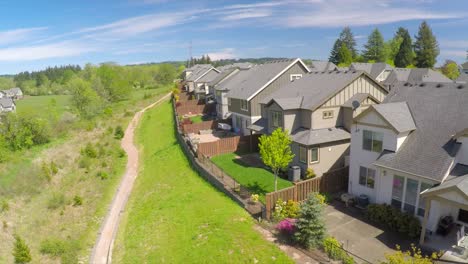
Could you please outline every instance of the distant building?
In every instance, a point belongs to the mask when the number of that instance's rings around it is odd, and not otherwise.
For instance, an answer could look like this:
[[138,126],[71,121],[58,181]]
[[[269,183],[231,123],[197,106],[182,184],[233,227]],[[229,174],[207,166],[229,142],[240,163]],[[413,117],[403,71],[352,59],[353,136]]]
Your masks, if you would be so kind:
[[377,81],[382,82],[387,79],[387,78],[392,71],[393,67],[385,63],[379,62],[381,63],[352,63],[349,68],[349,70],[358,71],[360,71],[358,70],[364,71]]
[[0,113],[9,112],[13,112],[16,110],[16,106],[14,100],[11,98],[6,97],[2,97],[1,99],[0,97]]
[[[21,99],[23,98],[23,94],[22,90],[18,87],[17,87],[1,91],[7,97],[16,100]],[[1,99],[1,94],[0,97]]]

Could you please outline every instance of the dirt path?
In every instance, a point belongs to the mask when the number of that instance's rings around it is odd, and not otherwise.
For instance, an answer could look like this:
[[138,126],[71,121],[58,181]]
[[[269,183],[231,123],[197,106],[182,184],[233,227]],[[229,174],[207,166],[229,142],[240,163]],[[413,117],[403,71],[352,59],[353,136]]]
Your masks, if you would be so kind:
[[135,180],[138,174],[138,157],[139,155],[138,150],[134,143],[134,133],[137,126],[142,115],[145,111],[166,100],[171,97],[171,93],[167,94],[155,102],[136,113],[126,129],[124,137],[121,143],[122,148],[125,150],[128,159],[124,176],[109,208],[106,218],[105,218],[100,231],[90,259],[90,263],[97,264],[102,264],[111,263],[111,257],[113,244],[118,227],[121,215],[124,209],[132,189]]

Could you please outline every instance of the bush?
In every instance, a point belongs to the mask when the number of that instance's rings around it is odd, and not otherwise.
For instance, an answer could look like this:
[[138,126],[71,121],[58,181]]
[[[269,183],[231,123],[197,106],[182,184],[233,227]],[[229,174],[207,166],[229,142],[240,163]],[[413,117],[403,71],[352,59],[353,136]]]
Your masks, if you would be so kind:
[[343,264],[351,264],[355,263],[354,259],[350,256],[347,254],[345,250],[343,250],[341,245],[335,238],[331,237],[328,237],[324,239],[323,244],[323,248],[325,252],[331,259],[336,260],[342,261]]
[[79,168],[89,169],[91,165],[91,159],[87,157],[84,157],[80,159],[78,164]]
[[103,171],[99,171],[97,174],[97,178],[98,176],[101,180],[105,180],[109,178],[109,177],[108,173]]
[[293,234],[295,230],[295,219],[287,218],[278,223],[276,227],[276,228],[280,234],[289,236]]
[[5,212],[9,210],[9,205],[6,199],[2,200],[1,199],[0,206],[0,213],[3,212]]
[[412,244],[410,250],[403,252],[398,244],[396,247],[396,252],[391,254],[385,254],[385,259],[387,259],[381,263],[383,264],[430,264],[435,263],[435,260],[439,259],[442,255],[442,253],[432,253],[431,256],[426,256],[422,255],[421,250],[417,248]]
[[416,238],[420,235],[421,229],[420,223],[418,219],[412,215],[403,212],[389,205],[383,204],[372,204],[367,207],[366,217],[373,222],[380,223],[391,230],[404,234],[406,234],[411,238]]
[[276,201],[274,210],[273,214],[273,218],[278,221],[285,218],[295,218],[298,216],[299,212],[299,205],[298,203],[293,201],[294,200],[288,200],[287,202],[283,201],[281,198]]
[[306,179],[310,179],[316,177],[316,175],[313,169],[311,168],[307,168],[306,175]]
[[47,208],[52,210],[56,209],[65,205],[65,196],[61,193],[53,193],[51,197],[48,202]]
[[119,140],[123,138],[124,136],[124,131],[122,127],[122,125],[121,127],[120,125],[116,127],[114,133],[114,137],[115,139],[119,139]]
[[31,262],[32,259],[29,247],[28,247],[23,239],[22,239],[17,235],[15,235],[15,242],[13,250],[13,254],[14,258],[16,264],[22,264]]
[[73,206],[81,206],[83,203],[83,198],[77,195],[76,194],[73,198]]
[[42,254],[46,254],[51,256],[56,257],[60,256],[65,253],[66,249],[66,243],[63,241],[59,239],[46,239],[40,243],[40,253]]
[[99,155],[97,155],[97,151],[91,143],[87,143],[84,149],[81,150],[81,154],[87,157],[91,158],[95,158]]
[[119,149],[117,152],[117,156],[120,158],[122,158],[126,156],[126,152],[122,149]]
[[322,218],[323,205],[319,199],[316,193],[312,193],[305,202],[301,204],[299,213],[299,217],[296,222],[296,231],[294,235],[296,241],[303,246],[307,248],[311,248],[316,247],[321,244],[325,237],[326,229],[325,224]]
[[52,173],[54,175],[58,173],[58,168],[56,164],[54,163],[56,162],[51,161],[50,164],[50,170]]
[[7,147],[14,151],[32,147],[32,146],[44,144],[49,142],[51,137],[50,130],[50,125],[47,120],[39,117],[34,114],[27,113],[25,114],[8,114],[2,120],[2,125],[0,128],[0,132]]

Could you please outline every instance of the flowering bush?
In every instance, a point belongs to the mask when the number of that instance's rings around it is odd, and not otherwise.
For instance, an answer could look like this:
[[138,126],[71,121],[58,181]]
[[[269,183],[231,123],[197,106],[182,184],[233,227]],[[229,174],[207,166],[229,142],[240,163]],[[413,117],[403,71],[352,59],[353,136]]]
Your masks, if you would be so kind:
[[292,235],[294,233],[295,229],[295,219],[287,218],[278,223],[276,227],[276,228],[280,234],[288,235]]
[[257,194],[252,194],[251,196],[251,200],[254,202],[258,202],[259,200],[259,195]]
[[298,216],[299,212],[299,205],[298,203],[293,201],[294,200],[283,201],[281,198],[277,200],[275,204],[275,208],[273,214],[273,218],[277,220],[280,220],[286,218],[295,218]]

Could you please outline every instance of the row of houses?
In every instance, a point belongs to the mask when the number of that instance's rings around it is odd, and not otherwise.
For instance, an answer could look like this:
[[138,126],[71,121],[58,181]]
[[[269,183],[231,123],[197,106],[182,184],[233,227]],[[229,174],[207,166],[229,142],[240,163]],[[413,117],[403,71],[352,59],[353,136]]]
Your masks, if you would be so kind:
[[11,112],[15,112],[16,108],[15,100],[22,99],[23,97],[23,93],[21,89],[16,87],[17,88],[13,88],[5,90],[0,91],[0,113]]
[[289,133],[293,142],[292,149],[295,155],[292,165],[301,166],[303,174],[311,167],[319,177],[329,170],[349,166],[349,181],[348,192],[356,196],[365,195],[372,203],[389,204],[421,219],[424,226],[420,243],[430,241],[435,234],[440,219],[450,214],[460,226],[468,225],[468,86],[463,72],[456,83],[433,69],[410,69],[394,68],[384,63],[353,63],[349,68],[340,68],[330,62],[314,61],[308,66],[300,58],[268,62],[260,65],[245,64],[225,66],[217,69],[209,65],[197,65],[185,71],[186,90],[197,94],[197,98],[209,98],[217,104],[217,118],[222,119],[231,118],[234,131],[242,135],[269,134],[276,128],[281,128]]

